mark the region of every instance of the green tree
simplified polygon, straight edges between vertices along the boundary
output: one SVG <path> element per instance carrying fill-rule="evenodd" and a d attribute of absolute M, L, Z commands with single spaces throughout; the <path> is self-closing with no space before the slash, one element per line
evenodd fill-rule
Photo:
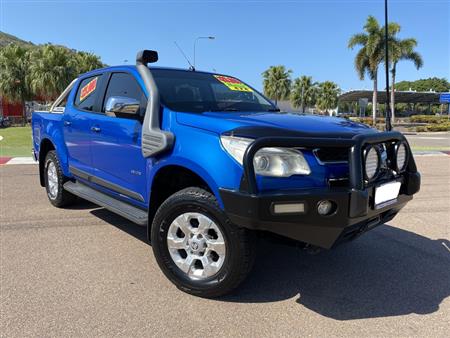
<path fill-rule="evenodd" d="M 76 54 L 74 55 L 76 67 L 76 73 L 77 75 L 85 73 L 90 71 L 96 69 L 104 67 L 104 65 L 101 61 L 99 57 L 91 53 L 85 52 L 76 52 Z"/>
<path fill-rule="evenodd" d="M 76 76 L 77 63 L 71 51 L 64 47 L 47 44 L 34 49 L 31 54 L 31 62 L 29 70 L 29 82 L 32 90 L 35 95 L 48 101 L 55 99 L 67 86 Z"/>
<path fill-rule="evenodd" d="M 25 124 L 26 118 L 26 114 L 25 101 L 32 99 L 32 94 L 27 75 L 29 70 L 30 62 L 30 54 L 28 48 L 15 44 L 11 44 L 0 49 L 0 96 L 9 102 L 22 104 L 23 110 L 23 121 Z"/>
<path fill-rule="evenodd" d="M 290 70 L 286 70 L 285 66 L 280 65 L 278 66 L 272 66 L 268 69 L 262 73 L 263 77 L 263 84 L 264 94 L 270 98 L 275 100 L 275 104 L 277 104 L 279 100 L 287 99 L 289 97 L 291 86 L 291 79 L 290 74 L 293 72 Z"/>
<path fill-rule="evenodd" d="M 402 81 L 396 84 L 396 90 L 407 91 L 412 90 L 422 92 L 431 90 L 437 92 L 450 92 L 450 83 L 444 78 L 439 78 L 433 77 L 435 78 L 421 79 L 414 81 Z"/>
<path fill-rule="evenodd" d="M 400 39 L 393 37 L 389 42 L 390 59 L 392 63 L 391 72 L 391 81 L 392 85 L 391 92 L 391 104 L 392 122 L 395 123 L 395 83 L 396 79 L 397 65 L 399 61 L 404 60 L 412 61 L 417 69 L 421 68 L 423 65 L 423 60 L 420 54 L 414 50 L 417 45 L 417 41 L 412 38 L 404 39 Z"/>
<path fill-rule="evenodd" d="M 340 90 L 337 84 L 333 82 L 329 81 L 324 81 L 326 82 L 320 83 L 318 91 L 317 101 L 316 105 L 319 110 L 324 111 L 328 114 L 329 110 L 337 107 L 338 103 L 338 97 L 340 94 Z"/>
<path fill-rule="evenodd" d="M 369 16 L 364 27 L 364 32 L 353 35 L 349 40 L 348 47 L 352 49 L 357 46 L 362 46 L 355 58 L 355 68 L 362 81 L 367 73 L 369 77 L 373 82 L 373 93 L 372 104 L 373 110 L 372 114 L 373 122 L 375 123 L 377 110 L 378 88 L 378 80 L 377 78 L 379 65 L 383 62 L 385 54 L 384 40 L 384 27 L 381 27 L 375 17 Z M 395 23 L 389 23 L 388 28 L 388 39 L 396 34 L 400 30 L 400 26 Z"/>
<path fill-rule="evenodd" d="M 317 83 L 313 81 L 311 76 L 302 76 L 295 79 L 291 90 L 290 97 L 291 104 L 296 108 L 300 107 L 303 114 L 306 106 L 314 106 L 316 102 L 317 92 Z"/>

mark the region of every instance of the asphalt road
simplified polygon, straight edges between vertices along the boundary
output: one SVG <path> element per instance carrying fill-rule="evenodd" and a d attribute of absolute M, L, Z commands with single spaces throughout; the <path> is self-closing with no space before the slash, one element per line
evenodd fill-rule
<path fill-rule="evenodd" d="M 404 135 L 407 137 L 408 141 L 412 147 L 417 149 L 444 150 L 450 150 L 450 132 L 434 132 L 432 133 L 420 133 L 413 135 Z"/>
<path fill-rule="evenodd" d="M 422 190 L 396 219 L 337 249 L 312 256 L 297 248 L 267 239 L 259 241 L 257 262 L 250 277 L 235 294 L 218 300 L 208 300 L 192 297 L 177 290 L 160 272 L 145 237 L 145 230 L 105 210 L 86 203 L 65 210 L 53 208 L 47 200 L 44 190 L 39 187 L 36 166 L 0 166 L 1 236 L 1 336 L 10 337 L 37 336 L 184 336 L 188 337 L 213 336 L 247 336 L 251 337 L 274 336 L 409 336 L 444 337 L 450 332 L 450 156 L 416 158 L 423 177 Z"/>

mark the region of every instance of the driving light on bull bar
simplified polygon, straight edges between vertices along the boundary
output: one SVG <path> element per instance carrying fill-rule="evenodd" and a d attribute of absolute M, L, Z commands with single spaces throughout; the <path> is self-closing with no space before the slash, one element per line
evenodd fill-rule
<path fill-rule="evenodd" d="M 396 166 L 398 171 L 400 172 L 404 171 L 407 163 L 407 151 L 406 144 L 404 143 L 400 143 L 396 145 Z"/>
<path fill-rule="evenodd" d="M 364 161 L 364 170 L 366 179 L 370 181 L 376 177 L 379 171 L 380 167 L 380 157 L 381 157 L 379 149 L 376 147 L 371 146 L 365 150 Z"/>
<path fill-rule="evenodd" d="M 273 213 L 276 214 L 297 214 L 304 213 L 305 211 L 305 207 L 304 203 L 298 202 L 300 203 L 277 203 L 273 204 Z"/>

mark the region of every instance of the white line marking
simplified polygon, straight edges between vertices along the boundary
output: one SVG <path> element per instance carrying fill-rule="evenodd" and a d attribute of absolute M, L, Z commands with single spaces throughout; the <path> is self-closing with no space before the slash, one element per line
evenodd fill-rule
<path fill-rule="evenodd" d="M 5 163 L 6 165 L 31 164 L 37 164 L 32 157 L 17 157 L 13 158 L 6 163 Z"/>
<path fill-rule="evenodd" d="M 449 138 L 441 137 L 415 137 L 419 139 L 430 140 L 446 140 Z"/>
<path fill-rule="evenodd" d="M 447 157 L 450 156 L 446 154 L 441 152 L 431 153 L 415 153 L 413 152 L 414 157 L 431 156 L 441 157 L 445 156 Z"/>
<path fill-rule="evenodd" d="M 442 242 L 442 244 L 450 253 L 450 248 L 447 246 L 445 242 Z"/>

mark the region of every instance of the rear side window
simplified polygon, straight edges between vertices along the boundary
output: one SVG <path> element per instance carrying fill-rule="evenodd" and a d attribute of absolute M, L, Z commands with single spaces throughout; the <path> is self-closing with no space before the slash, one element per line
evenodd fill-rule
<path fill-rule="evenodd" d="M 95 107 L 98 97 L 98 91 L 100 83 L 100 76 L 93 76 L 95 77 L 90 77 L 82 80 L 78 88 L 77 94 L 75 100 L 74 105 L 81 110 L 94 111 Z"/>
<path fill-rule="evenodd" d="M 105 96 L 103 103 L 103 107 L 102 111 L 104 112 L 106 103 L 108 99 L 113 96 L 126 97 L 135 99 L 140 102 L 140 115 L 144 115 L 147 101 L 145 95 L 142 90 L 136 79 L 130 74 L 126 73 L 113 73 L 110 79 Z"/>

